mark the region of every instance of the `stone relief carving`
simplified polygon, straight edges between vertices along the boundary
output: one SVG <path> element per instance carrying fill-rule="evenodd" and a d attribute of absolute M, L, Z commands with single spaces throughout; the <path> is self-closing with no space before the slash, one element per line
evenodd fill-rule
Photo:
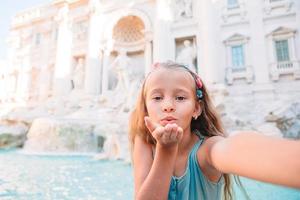
<path fill-rule="evenodd" d="M 183 18 L 192 18 L 193 16 L 193 0 L 175 0 L 174 6 L 174 10 L 175 20 L 179 20 Z"/>

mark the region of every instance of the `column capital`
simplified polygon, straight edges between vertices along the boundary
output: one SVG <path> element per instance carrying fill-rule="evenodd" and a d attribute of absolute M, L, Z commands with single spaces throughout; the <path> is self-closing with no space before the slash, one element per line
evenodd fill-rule
<path fill-rule="evenodd" d="M 57 14 L 54 18 L 54 20 L 60 23 L 63 21 L 68 20 L 69 9 L 69 5 L 67 3 L 63 3 L 65 4 L 62 4 L 62 6 L 60 6 Z"/>

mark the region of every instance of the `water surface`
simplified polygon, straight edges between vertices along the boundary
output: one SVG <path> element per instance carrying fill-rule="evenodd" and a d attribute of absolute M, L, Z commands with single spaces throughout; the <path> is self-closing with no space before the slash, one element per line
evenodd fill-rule
<path fill-rule="evenodd" d="M 14 150 L 6 151 L 0 149 L 0 199 L 3 200 L 129 200 L 133 199 L 133 182 L 131 166 L 121 161 L 100 161 L 94 160 L 92 155 L 27 155 Z M 261 183 L 247 179 L 242 179 L 244 185 L 251 199 L 256 200 L 300 200 L 300 191 L 298 190 Z M 237 199 L 245 199 L 239 190 L 236 188 Z"/>

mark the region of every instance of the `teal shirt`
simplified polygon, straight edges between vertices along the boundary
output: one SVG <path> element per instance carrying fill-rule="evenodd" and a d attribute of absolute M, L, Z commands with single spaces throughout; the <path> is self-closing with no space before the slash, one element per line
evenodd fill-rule
<path fill-rule="evenodd" d="M 197 156 L 197 151 L 202 143 L 204 141 L 202 137 L 194 146 L 191 151 L 189 155 L 188 161 L 185 173 L 180 177 L 171 176 L 171 183 L 169 191 L 168 200 L 220 200 L 222 195 L 223 184 L 223 180 L 222 178 L 216 183 L 210 181 L 206 178 L 202 172 L 198 163 Z"/>

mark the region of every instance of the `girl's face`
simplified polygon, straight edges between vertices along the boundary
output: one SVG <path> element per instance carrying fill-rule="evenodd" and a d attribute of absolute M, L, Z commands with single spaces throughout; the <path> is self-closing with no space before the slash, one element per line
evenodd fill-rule
<path fill-rule="evenodd" d="M 183 69 L 168 69 L 161 67 L 161 68 L 154 70 L 149 76 L 146 81 L 145 86 L 145 98 L 148 114 L 151 120 L 164 126 L 169 123 L 175 123 L 179 126 L 185 131 L 190 129 L 191 121 L 193 116 L 198 116 L 201 112 L 200 108 L 200 104 L 196 101 L 195 90 L 195 82 L 191 74 Z"/>

